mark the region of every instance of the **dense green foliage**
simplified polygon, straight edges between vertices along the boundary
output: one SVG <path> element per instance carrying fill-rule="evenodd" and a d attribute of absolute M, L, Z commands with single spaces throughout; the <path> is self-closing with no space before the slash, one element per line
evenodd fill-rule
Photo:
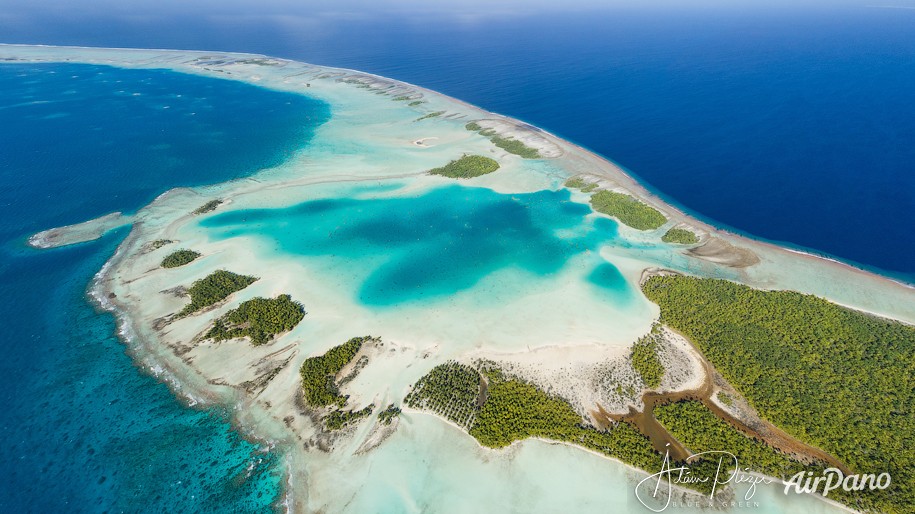
<path fill-rule="evenodd" d="M 397 407 L 392 404 L 390 404 L 386 409 L 379 413 L 378 417 L 381 424 L 386 425 L 390 425 L 393 420 L 400 415 L 401 409 Z"/>
<path fill-rule="evenodd" d="M 662 237 L 662 241 L 669 243 L 686 244 L 695 244 L 699 242 L 698 236 L 690 230 L 678 228 L 670 228 Z"/>
<path fill-rule="evenodd" d="M 419 380 L 405 399 L 405 403 L 412 408 L 430 410 L 444 417 L 465 428 L 469 428 L 473 422 L 481 386 L 481 379 L 479 373 L 469 366 L 450 361 L 434 368 Z"/>
<path fill-rule="evenodd" d="M 401 95 L 396 97 L 395 98 L 394 96 L 393 101 L 405 101 L 410 100 L 410 97 L 409 96 Z"/>
<path fill-rule="evenodd" d="M 491 173 L 499 169 L 499 165 L 497 161 L 487 157 L 476 155 L 464 155 L 460 159 L 452 161 L 443 167 L 433 169 L 429 171 L 430 174 L 443 176 L 451 178 L 471 178 Z"/>
<path fill-rule="evenodd" d="M 356 411 L 345 411 L 337 409 L 331 412 L 322 419 L 326 428 L 331 431 L 338 430 L 344 427 L 357 422 L 369 416 L 374 408 L 373 403 L 360 410 Z"/>
<path fill-rule="evenodd" d="M 690 400 L 657 406 L 654 410 L 654 415 L 663 426 L 680 442 L 694 453 L 709 451 L 726 451 L 734 455 L 739 463 L 741 469 L 748 468 L 752 471 L 785 480 L 801 471 L 810 471 L 815 476 L 822 476 L 827 464 L 819 462 L 805 464 L 769 446 L 764 442 L 747 436 L 720 418 L 698 401 Z M 841 489 L 830 491 L 829 498 L 840 501 L 852 506 L 873 504 L 874 491 L 857 492 L 847 492 Z M 718 461 L 717 456 L 706 464 L 711 471 L 704 476 L 712 476 L 717 467 Z M 732 462 L 725 458 L 724 465 L 733 468 Z M 691 471 L 696 467 L 690 464 Z"/>
<path fill-rule="evenodd" d="M 195 210 L 194 209 L 193 214 L 198 215 L 210 212 L 216 209 L 219 205 L 223 203 L 222 200 L 215 199 L 210 201 L 209 201 Z"/>
<path fill-rule="evenodd" d="M 305 402 L 311 407 L 323 407 L 331 405 L 345 406 L 347 398 L 339 393 L 336 376 L 356 355 L 368 337 L 356 337 L 341 345 L 332 348 L 322 355 L 306 359 L 300 369 Z"/>
<path fill-rule="evenodd" d="M 568 188 L 578 189 L 585 193 L 593 192 L 598 187 L 600 186 L 596 183 L 591 183 L 587 182 L 579 177 L 574 177 L 567 180 L 564 186 Z"/>
<path fill-rule="evenodd" d="M 562 440 L 568 437 L 567 431 L 577 429 L 582 422 L 581 416 L 574 411 L 569 404 L 560 398 L 549 396 L 531 384 L 517 380 L 506 380 L 495 374 L 490 374 L 488 397 L 469 433 L 476 438 L 482 445 L 496 448 L 506 446 L 514 441 L 530 437 L 539 437 Z"/>
<path fill-rule="evenodd" d="M 536 437 L 572 443 L 594 450 L 646 469 L 657 469 L 660 464 L 660 456 L 652 447 L 648 439 L 627 423 L 620 423 L 605 432 L 585 425 L 583 420 L 565 400 L 548 394 L 529 383 L 513 378 L 506 378 L 497 370 L 487 372 L 488 383 L 487 398 L 469 431 L 482 445 L 495 448 L 503 447 L 515 441 L 531 437 Z"/>
<path fill-rule="evenodd" d="M 293 301 L 289 295 L 280 295 L 276 298 L 268 299 L 259 297 L 248 300 L 218 319 L 205 337 L 218 341 L 243 337 L 249 337 L 253 345 L 257 346 L 267 343 L 277 334 L 289 331 L 301 321 L 305 314 L 304 307 L 300 303 Z"/>
<path fill-rule="evenodd" d="M 190 250 L 182 249 L 172 253 L 163 259 L 161 266 L 165 268 L 175 268 L 190 263 L 201 255 L 200 253 Z"/>
<path fill-rule="evenodd" d="M 410 407 L 433 411 L 464 427 L 482 445 L 494 448 L 499 448 L 528 437 L 538 437 L 571 443 L 596 451 L 646 469 L 658 469 L 662 458 L 652 447 L 650 441 L 628 423 L 620 423 L 605 432 L 586 425 L 584 421 L 565 400 L 547 394 L 533 385 L 515 378 L 507 378 L 497 369 L 487 369 L 485 382 L 476 369 L 452 361 L 436 367 L 419 380 L 405 400 Z"/>
<path fill-rule="evenodd" d="M 408 106 L 413 107 L 423 104 L 425 102 L 421 100 L 417 100 L 409 102 Z"/>
<path fill-rule="evenodd" d="M 589 184 L 580 177 L 572 177 L 565 182 L 565 187 L 569 188 L 580 189 L 585 187 Z"/>
<path fill-rule="evenodd" d="M 540 158 L 540 154 L 536 149 L 529 147 L 520 141 L 512 138 L 506 138 L 498 136 L 494 136 L 490 138 L 494 145 L 508 152 L 527 159 L 536 159 Z"/>
<path fill-rule="evenodd" d="M 658 355 L 658 350 L 657 333 L 652 333 L 639 339 L 633 346 L 630 353 L 630 360 L 633 367 L 639 374 L 647 388 L 654 389 L 659 387 L 665 372 L 665 369 Z"/>
<path fill-rule="evenodd" d="M 626 194 L 604 190 L 596 192 L 591 198 L 591 206 L 597 211 L 614 217 L 627 226 L 640 230 L 653 230 L 659 228 L 667 221 L 664 215 L 650 206 Z"/>
<path fill-rule="evenodd" d="M 802 464 L 762 442 L 748 437 L 718 417 L 699 401 L 690 400 L 656 406 L 653 412 L 657 420 L 680 442 L 694 453 L 709 451 L 726 451 L 735 455 L 741 466 L 779 478 L 787 478 L 806 467 Z"/>
<path fill-rule="evenodd" d="M 477 132 L 485 137 L 489 137 L 492 143 L 496 146 L 508 152 L 519 156 L 523 158 L 532 159 L 536 159 L 540 158 L 540 154 L 536 149 L 529 147 L 520 141 L 509 137 L 508 138 L 499 136 L 491 129 L 484 130 L 477 122 L 470 122 L 465 125 L 466 130 Z"/>
<path fill-rule="evenodd" d="M 441 116 L 446 111 L 435 111 L 422 116 L 413 121 L 416 121 L 414 122 L 422 121 L 422 120 L 436 117 Z"/>
<path fill-rule="evenodd" d="M 915 327 L 845 308 L 813 296 L 787 291 L 760 291 L 723 280 L 673 276 L 655 276 L 642 285 L 646 296 L 661 307 L 661 320 L 690 338 L 729 382 L 758 410 L 761 415 L 798 439 L 825 450 L 859 473 L 890 472 L 893 484 L 885 491 L 870 491 L 867 498 L 874 503 L 861 506 L 892 512 L 905 510 L 915 503 L 915 412 Z"/>
<path fill-rule="evenodd" d="M 191 303 L 186 306 L 179 312 L 178 316 L 185 316 L 193 313 L 203 308 L 214 304 L 224 299 L 233 293 L 243 289 L 255 281 L 256 277 L 239 275 L 225 270 L 218 270 L 203 278 L 194 282 L 187 291 L 191 299 Z"/>

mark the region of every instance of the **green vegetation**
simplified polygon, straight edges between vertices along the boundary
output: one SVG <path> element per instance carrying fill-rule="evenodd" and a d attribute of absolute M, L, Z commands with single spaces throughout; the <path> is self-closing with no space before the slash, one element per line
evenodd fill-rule
<path fill-rule="evenodd" d="M 657 406 L 654 410 L 655 417 L 674 437 L 694 453 L 709 451 L 726 451 L 734 455 L 742 468 L 748 468 L 754 471 L 785 480 L 802 471 L 811 471 L 814 476 L 822 476 L 827 464 L 820 462 L 805 464 L 769 446 L 765 442 L 749 437 L 718 417 L 700 402 L 692 399 L 669 404 Z M 849 493 L 840 489 L 830 491 L 829 498 L 853 505 L 868 505 L 868 497 L 878 493 L 870 491 Z M 718 463 L 717 458 L 705 462 L 713 474 Z M 709 472 L 702 476 L 712 476 Z M 729 466 L 726 459 L 724 466 Z"/>
<path fill-rule="evenodd" d="M 603 190 L 596 193 L 591 197 L 591 204 L 594 210 L 614 217 L 624 224 L 638 230 L 653 230 L 659 228 L 667 221 L 664 215 L 655 209 L 628 195 L 616 192 Z"/>
<path fill-rule="evenodd" d="M 465 129 L 470 131 L 477 132 L 481 135 L 489 138 L 494 145 L 510 153 L 529 159 L 537 159 L 541 157 L 539 153 L 536 149 L 529 147 L 522 142 L 514 139 L 498 136 L 494 130 L 490 129 L 485 130 L 476 122 L 470 122 L 465 125 Z"/>
<path fill-rule="evenodd" d="M 915 327 L 845 308 L 813 296 L 787 291 L 761 291 L 719 279 L 702 279 L 680 276 L 653 276 L 642 286 L 647 297 L 661 307 L 661 321 L 689 337 L 727 380 L 766 418 L 799 440 L 823 449 L 848 465 L 854 473 L 890 472 L 893 484 L 886 491 L 867 491 L 855 508 L 894 512 L 908 511 L 915 502 L 915 421 Z"/>
<path fill-rule="evenodd" d="M 305 402 L 311 407 L 324 407 L 332 405 L 344 406 L 347 400 L 347 396 L 340 395 L 336 377 L 343 368 L 355 357 L 365 340 L 369 339 L 369 336 L 354 338 L 343 344 L 330 349 L 323 355 L 309 358 L 304 361 L 300 371 Z"/>
<path fill-rule="evenodd" d="M 413 107 L 418 106 L 426 102 L 423 101 L 421 100 L 417 100 L 409 102 L 408 106 Z"/>
<path fill-rule="evenodd" d="M 577 429 L 582 419 L 567 402 L 559 398 L 550 396 L 538 389 L 533 385 L 522 381 L 503 378 L 500 373 L 489 373 L 488 397 L 469 433 L 476 438 L 482 445 L 495 448 L 506 446 L 514 441 L 530 437 L 538 437 L 563 440 L 569 436 L 564 432 L 570 429 Z"/>
<path fill-rule="evenodd" d="M 804 465 L 760 441 L 748 437 L 718 417 L 699 401 L 690 400 L 656 406 L 653 412 L 657 420 L 679 441 L 694 453 L 709 451 L 728 451 L 736 456 L 741 465 L 774 477 L 786 478 L 803 469 Z"/>
<path fill-rule="evenodd" d="M 161 266 L 165 268 L 173 268 L 185 265 L 200 257 L 201 254 L 192 250 L 182 249 L 172 253 L 163 259 Z"/>
<path fill-rule="evenodd" d="M 332 431 L 337 430 L 358 422 L 369 416 L 374 408 L 373 403 L 357 411 L 342 411 L 348 400 L 348 396 L 340 393 L 339 388 L 343 383 L 337 378 L 342 369 L 350 363 L 370 336 L 353 338 L 341 345 L 332 348 L 322 355 L 306 359 L 300 369 L 304 399 L 307 405 L 317 408 L 334 407 L 322 420 L 326 429 Z M 387 424 L 401 411 L 392 405 L 378 416 Z"/>
<path fill-rule="evenodd" d="M 469 428 L 473 422 L 481 386 L 481 381 L 479 373 L 469 366 L 450 361 L 434 368 L 417 382 L 410 393 L 405 397 L 405 403 L 412 408 L 429 410 L 465 428 Z"/>
<path fill-rule="evenodd" d="M 410 97 L 409 96 L 401 95 L 396 97 L 395 98 L 394 96 L 393 101 L 405 101 L 410 100 Z"/>
<path fill-rule="evenodd" d="M 662 237 L 662 241 L 669 243 L 684 244 L 695 244 L 699 242 L 699 238 L 696 234 L 689 230 L 677 228 L 670 228 Z"/>
<path fill-rule="evenodd" d="M 728 407 L 732 407 L 734 403 L 734 398 L 729 394 L 722 391 L 722 392 L 717 393 L 717 398 L 720 403 Z"/>
<path fill-rule="evenodd" d="M 565 187 L 577 189 L 582 189 L 589 184 L 579 177 L 572 177 L 565 182 Z"/>
<path fill-rule="evenodd" d="M 194 209 L 193 214 L 198 215 L 204 214 L 213 211 L 220 205 L 223 203 L 221 199 L 215 199 L 210 201 L 209 201 L 195 210 Z"/>
<path fill-rule="evenodd" d="M 186 306 L 179 312 L 177 316 L 187 316 L 201 309 L 212 305 L 224 299 L 233 293 L 241 290 L 258 279 L 254 277 L 240 275 L 224 270 L 218 270 L 202 279 L 195 281 L 187 291 L 191 299 L 191 303 Z"/>
<path fill-rule="evenodd" d="M 486 380 L 481 382 L 481 374 L 469 366 L 450 362 L 436 367 L 420 380 L 405 400 L 409 406 L 433 411 L 464 427 L 483 446 L 500 448 L 527 437 L 538 437 L 572 443 L 647 469 L 659 469 L 661 457 L 652 447 L 649 440 L 628 423 L 620 423 L 605 432 L 586 425 L 584 420 L 563 399 L 549 395 L 533 385 L 515 378 L 506 377 L 497 369 L 485 370 Z"/>
<path fill-rule="evenodd" d="M 665 369 L 658 355 L 659 348 L 658 341 L 658 335 L 654 330 L 652 333 L 641 338 L 633 345 L 630 355 L 630 360 L 634 369 L 638 372 L 646 386 L 650 389 L 655 389 L 659 387 L 665 372 Z"/>
<path fill-rule="evenodd" d="M 331 431 L 338 430 L 344 427 L 357 422 L 369 416 L 374 408 L 374 404 L 371 404 L 358 411 L 351 411 L 335 410 L 331 412 L 322 419 L 326 428 Z"/>
<path fill-rule="evenodd" d="M 627 423 L 619 423 L 607 431 L 601 431 L 589 426 L 585 426 L 584 421 L 565 400 L 549 395 L 533 385 L 515 378 L 504 377 L 499 370 L 486 371 L 488 381 L 487 399 L 480 409 L 475 421 L 469 432 L 484 446 L 499 448 L 528 437 L 536 437 L 567 442 L 594 450 L 646 469 L 659 469 L 661 458 L 653 449 L 648 439 Z"/>
<path fill-rule="evenodd" d="M 536 159 L 540 158 L 539 152 L 535 149 L 527 146 L 522 142 L 512 138 L 505 138 L 498 136 L 494 136 L 490 139 L 496 146 L 508 152 L 527 159 Z"/>
<path fill-rule="evenodd" d="M 379 413 L 378 417 L 381 424 L 386 425 L 390 425 L 395 418 L 399 416 L 401 412 L 400 408 L 394 406 L 394 404 L 390 404 L 386 409 Z"/>
<path fill-rule="evenodd" d="M 443 176 L 451 178 L 472 178 L 494 172 L 499 168 L 498 162 L 490 158 L 477 155 L 464 155 L 460 159 L 452 161 L 443 167 L 433 169 L 429 171 L 430 174 Z"/>
<path fill-rule="evenodd" d="M 159 240 L 152 241 L 149 246 L 150 250 L 155 250 L 167 245 L 173 243 L 174 241 L 166 239 L 157 239 Z"/>
<path fill-rule="evenodd" d="M 596 183 L 589 183 L 578 177 L 574 177 L 567 180 L 565 184 L 566 187 L 571 188 L 578 189 L 585 193 L 588 193 L 593 191 L 600 186 Z"/>
<path fill-rule="evenodd" d="M 264 344 L 270 341 L 274 335 L 291 330 L 301 321 L 305 314 L 304 308 L 300 303 L 293 301 L 289 295 L 280 295 L 274 299 L 254 298 L 244 302 L 239 306 L 218 319 L 205 337 L 219 341 L 243 337 L 250 337 L 252 344 L 256 346 Z"/>
<path fill-rule="evenodd" d="M 435 111 L 422 116 L 413 121 L 415 121 L 416 122 L 431 118 L 438 117 L 445 113 L 445 111 Z"/>

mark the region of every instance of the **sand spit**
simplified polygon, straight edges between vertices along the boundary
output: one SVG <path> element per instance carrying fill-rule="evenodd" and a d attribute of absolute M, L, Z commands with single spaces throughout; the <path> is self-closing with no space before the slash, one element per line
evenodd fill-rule
<path fill-rule="evenodd" d="M 700 245 L 686 250 L 689 255 L 716 263 L 736 268 L 745 268 L 759 263 L 760 259 L 755 253 L 746 248 L 737 247 L 720 238 L 713 237 L 708 239 Z"/>
<path fill-rule="evenodd" d="M 244 179 L 208 187 L 170 190 L 132 217 L 133 230 L 98 276 L 92 292 L 98 302 L 118 315 L 121 334 L 137 362 L 164 380 L 189 403 L 231 405 L 235 423 L 249 436 L 284 450 L 289 474 L 286 505 L 289 511 L 359 511 L 373 487 L 396 491 L 407 505 L 428 506 L 450 482 L 419 488 L 384 482 L 398 473 L 395 448 L 418 448 L 443 433 L 430 451 L 453 447 L 448 467 L 458 470 L 496 461 L 485 476 L 511 483 L 518 497 L 537 497 L 537 486 L 501 473 L 531 448 L 549 452 L 536 443 L 502 453 L 453 443 L 450 430 L 431 427 L 408 409 L 388 427 L 377 424 L 377 412 L 390 404 L 398 405 L 413 384 L 438 363 L 487 359 L 565 399 L 598 426 L 604 417 L 642 407 L 643 387 L 628 361 L 629 346 L 655 324 L 659 311 L 637 291 L 646 269 L 728 278 L 761 288 L 795 289 L 889 317 L 915 322 L 914 289 L 841 264 L 730 234 L 686 215 L 637 183 L 617 165 L 539 129 L 413 85 L 350 70 L 321 67 L 262 56 L 208 52 L 0 46 L 0 60 L 15 62 L 81 62 L 138 68 L 161 68 L 245 82 L 319 98 L 333 107 L 331 119 L 316 129 L 311 143 L 280 166 Z M 344 285 L 358 283 L 358 269 L 333 267 L 327 259 L 285 255 L 270 241 L 252 235 L 217 239 L 201 223 L 210 217 L 239 210 L 287 207 L 312 199 L 405 197 L 455 182 L 425 173 L 464 154 L 486 155 L 500 162 L 500 171 L 460 183 L 511 194 L 558 188 L 571 176 L 589 177 L 603 188 L 624 191 L 657 208 L 669 221 L 656 231 L 642 232 L 620 226 L 621 242 L 580 256 L 553 276 L 538 280 L 524 275 L 525 288 L 510 296 L 489 298 L 485 293 L 519 278 L 513 271 L 498 272 L 436 304 L 377 309 L 360 304 Z M 302 405 L 299 372 L 303 360 L 365 333 L 381 337 L 363 350 L 341 386 L 349 410 L 375 405 L 371 417 L 334 435 L 324 432 L 318 415 Z M 215 319 L 249 298 L 289 294 L 309 312 L 295 329 L 258 348 L 243 339 L 215 343 L 201 338 Z M 181 289 L 219 268 L 261 279 L 202 313 L 177 319 L 170 318 L 188 302 Z M 706 379 L 701 359 L 685 340 L 665 329 L 661 354 L 668 371 L 660 386 L 664 392 L 694 390 Z M 573 263 L 605 259 L 616 266 L 628 294 L 601 297 Z M 488 138 L 464 128 L 469 121 L 537 149 L 543 159 L 524 160 L 493 145 Z M 699 247 L 661 244 L 660 235 L 672 227 L 687 227 L 701 236 Z M 178 245 L 201 252 L 201 258 L 170 271 L 159 267 L 163 257 Z M 97 222 L 50 231 L 58 241 L 75 240 L 106 225 Z M 213 198 L 224 201 L 212 212 L 196 215 L 194 211 Z M 585 203 L 588 196 L 575 191 L 570 201 Z M 385 462 L 392 467 L 373 472 L 375 462 Z M 607 485 L 596 478 L 591 490 Z"/>
<path fill-rule="evenodd" d="M 29 245 L 38 248 L 46 249 L 75 244 L 95 240 L 100 238 L 109 231 L 133 222 L 133 217 L 124 215 L 120 212 L 114 212 L 94 219 L 77 224 L 46 230 L 32 235 L 28 241 Z"/>

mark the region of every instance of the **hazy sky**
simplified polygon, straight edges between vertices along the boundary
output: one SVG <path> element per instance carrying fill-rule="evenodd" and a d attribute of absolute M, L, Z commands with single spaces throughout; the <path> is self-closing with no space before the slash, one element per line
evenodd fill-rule
<path fill-rule="evenodd" d="M 431 32 L 442 29 L 459 30 L 463 27 L 478 27 L 482 24 L 523 26 L 528 18 L 556 19 L 559 27 L 559 16 L 605 20 L 611 29 L 615 14 L 624 13 L 676 21 L 685 11 L 691 16 L 737 16 L 750 18 L 764 12 L 781 14 L 813 10 L 828 16 L 831 11 L 866 8 L 900 8 L 915 14 L 915 0 L 462 0 L 458 1 L 428 0 L 0 0 L 0 43 L 15 43 L 203 49 L 288 53 L 279 44 L 305 45 L 309 42 L 328 42 L 340 37 L 355 37 L 366 31 L 379 31 L 391 23 Z M 239 43 L 228 37 L 237 32 Z"/>

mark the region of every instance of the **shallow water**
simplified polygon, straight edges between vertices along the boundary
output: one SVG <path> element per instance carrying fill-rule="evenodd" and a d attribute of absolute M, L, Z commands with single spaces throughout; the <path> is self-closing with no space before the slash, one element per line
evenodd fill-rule
<path fill-rule="evenodd" d="M 427 303 L 473 288 L 482 278 L 503 269 L 522 270 L 530 280 L 557 275 L 572 257 L 588 252 L 596 252 L 601 245 L 612 244 L 619 239 L 616 222 L 605 218 L 585 218 L 591 213 L 590 206 L 570 201 L 569 190 L 504 195 L 482 188 L 453 185 L 433 189 L 416 196 L 353 199 L 350 191 L 343 190 L 338 198 L 314 200 L 283 209 L 240 210 L 214 216 L 201 222 L 216 240 L 248 235 L 267 240 L 277 251 L 297 256 L 331 256 L 339 270 L 331 275 L 344 276 L 342 269 L 354 270 L 359 283 L 341 283 L 340 287 L 354 291 L 361 304 L 378 307 L 422 302 Z M 594 285 L 619 299 L 632 297 L 632 288 L 613 264 L 596 259 L 589 279 Z M 504 295 L 523 284 L 509 283 L 504 291 L 484 291 L 481 295 Z"/>

